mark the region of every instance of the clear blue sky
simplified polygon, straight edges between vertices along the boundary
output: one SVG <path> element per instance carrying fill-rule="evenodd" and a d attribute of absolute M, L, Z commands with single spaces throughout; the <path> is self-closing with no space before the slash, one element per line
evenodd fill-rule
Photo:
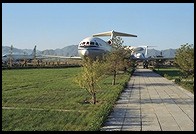
<path fill-rule="evenodd" d="M 194 42 L 194 3 L 145 3 L 142 4 L 138 3 L 58 3 L 54 4 L 50 3 L 2 3 L 2 46 L 9 46 L 13 45 L 14 47 L 23 49 L 27 48 L 32 50 L 36 43 L 38 51 L 39 50 L 62 48 L 69 45 L 76 45 L 84 38 L 96 33 L 109 31 L 112 30 L 134 34 L 138 36 L 137 38 L 131 37 L 121 37 L 124 41 L 124 45 L 138 46 L 143 45 L 149 45 L 158 46 L 154 49 L 161 50 L 171 48 L 175 49 L 181 47 L 179 46 L 186 43 L 193 44 Z M 109 39 L 109 37 L 102 38 L 105 40 Z"/>

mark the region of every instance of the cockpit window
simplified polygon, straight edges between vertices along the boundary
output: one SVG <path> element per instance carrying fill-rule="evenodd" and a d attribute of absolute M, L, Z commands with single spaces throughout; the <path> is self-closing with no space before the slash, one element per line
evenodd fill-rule
<path fill-rule="evenodd" d="M 92 42 L 84 42 L 80 43 L 80 46 L 83 47 L 96 47 L 100 45 L 96 42 L 90 41 Z"/>
<path fill-rule="evenodd" d="M 85 43 L 87 42 L 84 42 L 80 43 L 80 46 L 85 46 Z"/>
<path fill-rule="evenodd" d="M 90 45 L 94 45 L 94 42 L 90 42 Z"/>

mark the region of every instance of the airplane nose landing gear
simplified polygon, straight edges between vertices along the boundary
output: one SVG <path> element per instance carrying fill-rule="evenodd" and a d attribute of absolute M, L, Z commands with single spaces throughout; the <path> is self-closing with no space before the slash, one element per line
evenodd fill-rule
<path fill-rule="evenodd" d="M 149 69 L 148 68 L 148 61 L 144 61 L 143 64 L 143 68 Z"/>

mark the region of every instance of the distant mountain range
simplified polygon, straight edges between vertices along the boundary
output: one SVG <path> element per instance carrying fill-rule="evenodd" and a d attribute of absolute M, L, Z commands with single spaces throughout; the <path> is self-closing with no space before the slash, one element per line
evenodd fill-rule
<path fill-rule="evenodd" d="M 69 45 L 71 46 L 67 46 L 61 49 L 54 49 L 56 50 L 51 49 L 47 49 L 42 51 L 36 50 L 36 52 L 38 55 L 41 54 L 48 55 L 65 56 L 69 57 L 72 56 L 80 56 L 78 55 L 78 51 L 77 49 L 78 45 Z M 148 49 L 148 53 L 147 57 L 151 56 L 152 57 L 159 55 L 161 55 L 162 52 L 162 56 L 166 58 L 174 58 L 175 56 L 176 49 L 169 49 L 163 50 L 159 51 L 161 50 L 152 49 Z M 33 51 L 33 49 L 23 49 L 13 48 L 13 53 L 18 54 L 31 54 Z M 10 47 L 8 46 L 2 46 L 2 55 L 7 54 L 5 53 L 10 53 Z M 145 53 L 145 50 L 142 52 Z"/>
<path fill-rule="evenodd" d="M 61 49 L 56 49 L 54 50 L 52 49 L 41 51 L 41 54 L 47 55 L 51 55 L 64 56 L 68 56 L 66 57 L 73 56 L 79 56 L 78 51 L 78 45 L 69 45 L 71 46 L 67 46 Z"/>

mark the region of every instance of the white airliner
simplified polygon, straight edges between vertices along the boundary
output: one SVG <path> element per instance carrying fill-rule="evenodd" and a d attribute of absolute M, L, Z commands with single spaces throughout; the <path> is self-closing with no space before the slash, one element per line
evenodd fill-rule
<path fill-rule="evenodd" d="M 113 48 L 114 37 L 115 38 L 117 36 L 122 36 L 133 37 L 137 37 L 137 35 L 130 34 L 117 32 L 113 30 L 112 31 L 106 32 L 95 34 L 94 33 L 92 37 L 88 37 L 84 39 L 79 43 L 78 48 L 78 52 L 81 57 L 87 56 L 91 58 L 96 58 L 94 57 L 100 56 L 108 52 L 111 52 Z M 110 36 L 111 38 L 107 41 L 105 41 L 99 38 L 96 37 L 99 36 Z"/>
<path fill-rule="evenodd" d="M 139 47 L 133 46 L 128 46 L 124 49 L 127 49 L 131 51 L 131 59 L 142 60 L 148 60 L 147 53 L 148 55 L 148 47 L 157 47 L 155 46 L 137 46 Z M 145 54 L 141 52 L 141 51 L 145 50 Z"/>
<path fill-rule="evenodd" d="M 32 54 L 28 55 L 22 54 L 12 54 L 12 51 L 10 54 L 6 54 L 2 56 L 2 62 L 4 63 L 9 61 L 10 59 L 14 62 L 22 60 L 33 60 L 35 58 L 36 54 L 36 45 L 33 50 Z M 11 47 L 11 52 L 12 50 L 12 45 Z"/>

